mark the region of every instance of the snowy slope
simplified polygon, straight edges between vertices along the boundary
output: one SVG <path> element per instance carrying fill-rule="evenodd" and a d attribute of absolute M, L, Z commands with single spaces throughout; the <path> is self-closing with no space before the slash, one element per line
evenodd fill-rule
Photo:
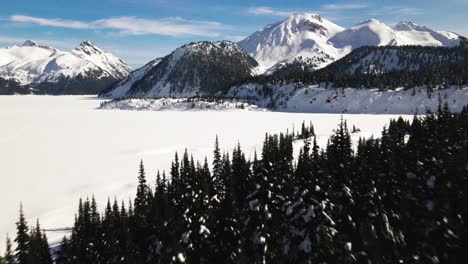
<path fill-rule="evenodd" d="M 110 109 L 129 110 L 164 111 L 168 110 L 185 111 L 213 110 L 217 111 L 234 110 L 274 111 L 279 112 L 306 113 L 337 113 L 360 114 L 404 114 L 409 115 L 426 113 L 427 110 L 436 111 L 439 105 L 439 99 L 443 102 L 447 102 L 451 111 L 458 112 L 468 103 L 468 87 L 460 88 L 453 87 L 431 91 L 425 88 L 416 87 L 409 89 L 399 89 L 382 91 L 378 89 L 357 89 L 353 88 L 339 89 L 327 89 L 314 85 L 305 87 L 297 84 L 279 85 L 266 85 L 249 84 L 231 88 L 224 100 L 214 100 L 207 98 L 160 98 L 154 99 L 150 98 L 138 99 L 133 98 L 110 101 L 102 104 L 100 109 L 112 110 Z"/>
<path fill-rule="evenodd" d="M 378 74 L 393 71 L 415 71 L 427 69 L 437 69 L 438 72 L 443 67 L 451 66 L 463 63 L 465 56 L 463 50 L 458 48 L 436 48 L 432 47 L 398 46 L 372 47 L 367 46 L 356 49 L 342 59 L 327 66 L 323 71 L 339 74 Z"/>
<path fill-rule="evenodd" d="M 232 88 L 227 96 L 251 104 L 281 112 L 322 113 L 341 113 L 364 114 L 424 114 L 428 108 L 435 112 L 439 104 L 439 97 L 443 102 L 447 102 L 451 110 L 458 112 L 468 103 L 468 87 L 460 88 L 450 88 L 437 90 L 432 92 L 425 88 L 421 88 L 417 87 L 405 90 L 401 89 L 382 91 L 375 89 L 357 89 L 353 88 L 339 89 L 330 89 L 322 88 L 316 85 L 303 87 L 301 85 L 289 84 L 284 86 L 274 85 L 260 85 L 250 84 Z"/>
<path fill-rule="evenodd" d="M 250 77 L 254 73 L 255 69 L 258 65 L 256 61 L 243 51 L 239 45 L 228 41 L 214 42 L 203 41 L 201 42 L 187 44 L 178 48 L 173 52 L 156 63 L 151 63 L 145 66 L 128 79 L 116 85 L 113 89 L 102 94 L 102 96 L 116 98 L 131 96 L 142 97 L 187 97 L 205 94 L 211 94 L 222 90 L 226 91 L 235 83 L 240 80 Z"/>
<path fill-rule="evenodd" d="M 436 31 L 424 26 L 420 26 L 411 22 L 400 22 L 393 27 L 391 27 L 375 19 L 371 19 L 347 29 L 330 39 L 334 46 L 338 48 L 350 47 L 353 49 L 364 46 L 398 46 L 409 45 L 432 46 L 437 46 L 452 47 L 460 44 L 460 36 L 454 33 L 443 31 Z"/>
<path fill-rule="evenodd" d="M 158 58 L 148 63 L 142 67 L 135 70 L 129 74 L 127 78 L 123 80 L 110 89 L 102 92 L 102 96 L 103 95 L 113 98 L 117 98 L 124 97 L 135 83 L 137 81 L 141 78 L 150 70 L 159 63 L 161 62 L 162 58 Z"/>
<path fill-rule="evenodd" d="M 14 46 L 0 49 L 0 77 L 7 79 L 14 79 L 18 81 L 23 85 L 28 84 L 35 84 L 45 82 L 57 82 L 60 78 L 65 77 L 73 78 L 79 76 L 83 78 L 101 79 L 106 78 L 112 78 L 118 80 L 125 78 L 131 70 L 129 66 L 117 57 L 100 49 L 88 41 L 85 41 L 70 52 L 66 52 L 50 47 L 40 45 L 28 40 L 21 46 Z"/>
<path fill-rule="evenodd" d="M 328 43 L 328 39 L 345 29 L 327 20 L 316 14 L 297 13 L 280 22 L 269 25 L 243 40 L 239 42 L 243 49 L 257 60 L 263 68 L 265 70 L 272 67 L 279 62 L 289 62 L 299 57 L 315 58 L 319 65 L 326 64 L 341 56 L 341 52 Z"/>
<path fill-rule="evenodd" d="M 262 72 L 270 73 L 280 68 L 286 63 L 298 63 L 311 66 L 309 69 L 315 70 L 326 66 L 334 61 L 338 60 L 355 49 L 364 46 L 412 45 L 453 47 L 460 44 L 462 37 L 454 33 L 434 30 L 408 22 L 400 22 L 396 26 L 391 27 L 375 19 L 365 21 L 347 29 L 341 27 L 315 14 L 294 14 L 282 21 L 268 26 L 256 32 L 239 43 L 245 51 L 255 58 L 262 67 Z"/>
<path fill-rule="evenodd" d="M 349 48 L 354 49 L 363 46 L 375 46 L 398 45 L 398 37 L 396 32 L 391 28 L 383 23 L 379 21 L 374 19 L 370 19 L 343 31 L 339 33 L 329 40 L 331 41 L 336 48 L 342 49 L 343 48 Z"/>
<path fill-rule="evenodd" d="M 414 23 L 410 22 L 399 22 L 394 28 L 398 35 L 400 43 L 397 44 L 402 45 L 412 45 L 435 46 L 440 46 L 451 47 L 456 46 L 460 44 L 460 36 L 454 33 L 445 31 L 436 31 L 431 29 L 424 26 L 420 26 Z"/>

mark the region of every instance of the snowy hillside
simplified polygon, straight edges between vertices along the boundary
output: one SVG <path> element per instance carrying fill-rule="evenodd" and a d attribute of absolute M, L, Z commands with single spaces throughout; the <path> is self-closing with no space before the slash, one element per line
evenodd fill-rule
<path fill-rule="evenodd" d="M 341 49 L 347 47 L 353 49 L 363 46 L 376 46 L 397 45 L 397 33 L 391 28 L 385 24 L 379 21 L 374 19 L 370 19 L 343 31 L 334 36 L 330 41 L 337 48 Z"/>
<path fill-rule="evenodd" d="M 327 20 L 316 14 L 294 14 L 282 21 L 268 26 L 256 32 L 238 43 L 260 63 L 262 71 L 269 73 L 287 63 L 298 62 L 311 66 L 311 70 L 319 69 L 341 58 L 356 48 L 364 46 L 385 46 L 390 45 L 394 46 L 411 45 L 452 47 L 460 44 L 462 37 L 454 33 L 434 30 L 408 22 L 401 22 L 392 27 L 374 19 L 367 20 L 352 27 L 345 29 Z"/>
<path fill-rule="evenodd" d="M 376 74 L 394 71 L 416 71 L 425 69 L 446 67 L 452 65 L 460 64 L 464 62 L 466 53 L 462 48 L 450 48 L 452 49 L 443 48 L 412 46 L 397 47 L 393 46 L 385 46 L 383 47 L 362 47 L 354 50 L 342 59 L 329 65 L 323 71 L 339 74 L 346 74 L 350 75 L 357 74 Z"/>
<path fill-rule="evenodd" d="M 108 96 L 110 96 L 116 98 L 125 96 L 125 95 L 137 81 L 141 78 L 156 65 L 161 62 L 162 58 L 158 58 L 152 61 L 151 61 L 142 67 L 135 70 L 130 73 L 125 79 L 118 83 L 114 86 L 109 87 L 109 89 L 102 91 L 101 95 L 105 95 L 111 92 Z"/>
<path fill-rule="evenodd" d="M 226 99 L 196 98 L 184 98 L 174 99 L 168 98 L 150 99 L 125 99 L 106 102 L 101 105 L 100 109 L 141 110 L 161 111 L 168 110 L 189 111 L 198 110 L 217 110 L 242 109 L 259 111 L 264 110 L 283 112 L 312 113 L 338 113 L 361 114 L 425 114 L 428 109 L 436 111 L 439 105 L 439 99 L 443 102 L 447 102 L 452 111 L 459 112 L 468 103 L 468 87 L 462 88 L 450 88 L 433 91 L 423 88 L 402 89 L 383 91 L 376 89 L 356 89 L 352 88 L 342 89 L 327 89 L 316 86 L 302 87 L 296 84 L 291 84 L 283 86 L 273 85 L 262 85 L 250 84 L 232 88 L 226 95 Z"/>
<path fill-rule="evenodd" d="M 33 42 L 28 40 L 21 46 L 14 46 L 0 49 L 0 77 L 16 81 L 23 85 L 29 85 L 34 86 L 47 84 L 47 86 L 52 86 L 56 83 L 62 82 L 62 87 L 64 81 L 70 82 L 75 79 L 89 81 L 103 80 L 107 83 L 118 81 L 126 77 L 131 70 L 129 66 L 124 62 L 110 53 L 103 51 L 89 41 L 85 41 L 68 53 L 51 47 L 39 45 Z M 49 88 L 53 90 L 56 88 Z"/>
<path fill-rule="evenodd" d="M 421 26 L 411 22 L 399 22 L 394 28 L 398 35 L 400 41 L 399 45 L 412 45 L 435 46 L 443 46 L 450 47 L 455 46 L 460 44 L 460 36 L 454 33 L 446 31 L 436 31 L 431 29 L 424 26 Z"/>
<path fill-rule="evenodd" d="M 302 87 L 294 84 L 290 84 L 285 86 L 265 85 L 246 85 L 238 87 L 234 87 L 226 96 L 240 99 L 244 98 L 246 102 L 277 111 L 292 112 L 323 113 L 386 114 L 424 114 L 428 108 L 435 112 L 439 104 L 439 99 L 443 102 L 447 102 L 451 110 L 457 112 L 461 111 L 468 101 L 468 87 L 462 88 L 452 88 L 437 90 L 431 92 L 425 88 L 415 88 L 404 90 L 402 89 L 383 91 L 376 89 L 356 89 L 352 88 L 342 89 L 327 89 L 316 86 L 312 86 Z"/>
<path fill-rule="evenodd" d="M 182 96 L 188 97 L 203 94 L 212 94 L 221 91 L 226 91 L 235 83 L 251 76 L 258 65 L 249 55 L 245 53 L 239 45 L 228 41 L 216 42 L 210 42 L 205 41 L 201 42 L 188 44 L 181 47 L 159 61 L 151 63 L 138 70 L 128 79 L 118 84 L 108 92 L 102 95 L 106 97 L 117 98 L 129 96 L 145 97 Z"/>

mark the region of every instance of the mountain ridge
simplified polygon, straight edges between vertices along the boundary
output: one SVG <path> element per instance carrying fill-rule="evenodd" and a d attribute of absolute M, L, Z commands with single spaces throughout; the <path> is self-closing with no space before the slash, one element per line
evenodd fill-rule
<path fill-rule="evenodd" d="M 183 45 L 172 52 L 153 65 L 146 65 L 134 72 L 133 77 L 123 81 L 107 92 L 100 96 L 115 98 L 133 96 L 141 97 L 186 96 L 192 96 L 215 93 L 221 90 L 227 90 L 240 79 L 246 78 L 252 76 L 258 64 L 255 60 L 245 53 L 238 44 L 228 41 L 219 41 L 215 42 L 201 41 Z"/>
<path fill-rule="evenodd" d="M 245 51 L 260 63 L 262 72 L 270 73 L 285 64 L 293 62 L 299 59 L 306 62 L 311 70 L 315 70 L 323 68 L 329 64 L 342 58 L 356 48 L 364 46 L 398 46 L 411 45 L 452 47 L 464 42 L 464 37 L 458 34 L 446 31 L 439 31 L 411 22 L 400 22 L 394 26 L 390 26 L 376 19 L 366 20 L 348 28 L 344 28 L 316 14 L 308 13 L 296 13 L 281 21 L 269 25 L 257 31 L 238 43 L 243 47 Z M 297 25 L 311 25 L 311 28 L 303 27 Z M 317 31 L 309 31 L 312 29 L 321 29 Z M 328 34 L 323 34 L 325 29 Z"/>
<path fill-rule="evenodd" d="M 88 40 L 82 42 L 81 44 L 70 51 L 64 51 L 51 47 L 38 44 L 32 40 L 27 40 L 20 46 L 12 46 L 4 48 L 0 48 L 0 77 L 6 79 L 16 82 L 23 86 L 34 87 L 30 89 L 31 92 L 48 93 L 53 90 L 55 94 L 67 93 L 67 86 L 70 82 L 74 82 L 73 94 L 77 94 L 95 93 L 110 84 L 125 78 L 132 69 L 126 63 L 112 54 L 104 51 Z M 78 80 L 82 81 L 85 80 L 88 86 L 83 86 L 81 92 L 77 82 Z M 66 87 L 55 87 L 53 86 L 65 86 Z M 41 91 L 36 90 L 39 86 Z M 2 90 L 6 93 L 6 89 Z"/>

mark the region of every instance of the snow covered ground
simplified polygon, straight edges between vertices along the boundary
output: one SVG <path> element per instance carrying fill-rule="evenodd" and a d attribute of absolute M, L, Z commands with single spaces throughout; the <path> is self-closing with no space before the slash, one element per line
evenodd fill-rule
<path fill-rule="evenodd" d="M 148 111 L 165 111 L 169 110 L 178 111 L 204 111 L 209 110 L 224 111 L 241 110 L 241 109 L 253 111 L 268 111 L 267 109 L 259 107 L 255 105 L 235 100 L 223 100 L 218 102 L 212 101 L 214 102 L 207 101 L 203 99 L 185 98 L 166 98 L 144 99 L 135 99 L 125 99 L 105 102 L 100 107 L 100 109 L 109 110 L 116 109 L 125 110 Z"/>
<path fill-rule="evenodd" d="M 221 111 L 138 111 L 97 110 L 102 101 L 93 97 L 73 96 L 0 96 L 0 197 L 2 212 L 0 216 L 0 251 L 4 250 L 4 238 L 7 232 L 14 236 L 20 200 L 31 225 L 38 216 L 44 228 L 59 230 L 47 232 L 50 240 L 57 241 L 65 233 L 59 229 L 71 226 L 79 198 L 94 194 L 102 208 L 108 198 L 127 199 L 134 194 L 139 160 L 144 160 L 149 180 L 155 179 L 156 169 L 168 169 L 175 152 L 182 152 L 186 147 L 198 159 L 211 156 L 215 135 L 219 135 L 222 149 L 229 150 L 239 142 L 251 153 L 260 146 L 266 132 L 274 133 L 300 128 L 301 123 L 312 121 L 322 146 L 326 145 L 326 140 L 340 120 L 340 114 L 308 114 L 255 111 L 236 109 Z M 346 115 L 350 128 L 353 124 L 363 131 L 352 138 L 356 141 L 359 136 L 378 136 L 383 126 L 398 116 L 386 115 Z"/>
<path fill-rule="evenodd" d="M 404 114 L 408 115 L 419 114 L 425 114 L 428 108 L 434 112 L 438 110 L 439 100 L 443 103 L 447 102 L 451 111 L 459 112 L 468 102 L 468 87 L 460 88 L 451 87 L 430 92 L 425 88 L 413 88 L 405 90 L 402 88 L 394 90 L 381 91 L 377 89 L 329 89 L 321 88 L 316 85 L 307 86 L 303 87 L 295 84 L 290 84 L 282 86 L 274 85 L 266 85 L 249 84 L 231 88 L 226 98 L 237 98 L 218 102 L 204 101 L 205 99 L 184 98 L 128 99 L 107 102 L 100 107 L 104 109 L 137 110 L 148 110 L 155 111 L 168 110 L 191 111 L 208 109 L 222 111 L 237 109 L 242 109 L 260 111 L 269 111 L 301 113 L 311 113 L 388 114 Z"/>
<path fill-rule="evenodd" d="M 425 88 L 412 88 L 405 90 L 401 88 L 393 90 L 381 91 L 377 89 L 355 89 L 351 88 L 341 89 L 328 89 L 319 87 L 316 85 L 302 87 L 301 85 L 291 84 L 281 86 L 273 85 L 269 85 L 266 93 L 263 85 L 251 84 L 231 88 L 227 96 L 241 99 L 246 98 L 248 102 L 263 107 L 270 107 L 273 103 L 275 111 L 292 112 L 315 113 L 347 113 L 356 114 L 360 113 L 373 114 L 425 114 L 427 109 L 436 112 L 439 105 L 439 100 L 443 103 L 447 102 L 451 111 L 460 112 L 464 106 L 468 104 L 468 87 L 460 88 L 451 87 L 430 92 Z"/>

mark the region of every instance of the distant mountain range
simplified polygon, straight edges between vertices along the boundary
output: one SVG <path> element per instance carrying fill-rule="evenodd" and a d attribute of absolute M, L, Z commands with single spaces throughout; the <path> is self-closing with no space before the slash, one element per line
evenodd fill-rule
<path fill-rule="evenodd" d="M 241 41 L 239 43 L 247 53 L 254 57 L 261 66 L 263 71 L 267 71 L 278 68 L 278 64 L 290 63 L 297 60 L 304 60 L 315 69 L 322 68 L 348 54 L 354 49 L 364 46 L 396 46 L 411 45 L 452 47 L 460 44 L 462 40 L 461 35 L 445 31 L 437 31 L 409 22 L 401 22 L 392 27 L 374 19 L 368 20 L 346 29 L 333 23 L 316 14 L 299 13 L 291 15 L 286 19 L 277 23 L 269 25 Z"/>
<path fill-rule="evenodd" d="M 184 45 L 165 57 L 155 59 L 144 66 L 132 72 L 127 64 L 113 55 L 100 49 L 87 40 L 68 53 L 49 47 L 39 45 L 31 41 L 26 41 L 23 46 L 16 46 L 0 49 L 0 93 L 82 94 L 97 93 L 110 98 L 131 97 L 165 97 L 170 96 L 183 97 L 199 95 L 212 95 L 228 91 L 233 85 L 256 76 L 269 75 L 293 71 L 299 74 L 304 71 L 313 72 L 328 66 L 336 73 L 345 74 L 361 74 L 385 72 L 399 70 L 418 70 L 431 65 L 452 64 L 464 59 L 455 53 L 441 51 L 442 57 L 426 49 L 416 50 L 421 46 L 443 47 L 448 48 L 468 44 L 467 39 L 455 33 L 435 30 L 409 22 L 401 22 L 394 26 L 389 26 L 375 19 L 368 20 L 349 28 L 344 28 L 315 14 L 300 13 L 292 15 L 282 21 L 267 26 L 238 43 L 226 41 L 214 42 L 203 41 Z M 390 50 L 367 50 L 358 48 L 369 47 L 396 47 Z M 413 50 L 400 51 L 407 46 L 415 46 Z M 349 54 L 355 50 L 361 52 Z"/>
<path fill-rule="evenodd" d="M 21 46 L 14 46 L 0 49 L 0 78 L 4 79 L 21 87 L 20 93 L 24 93 L 31 92 L 43 94 L 95 94 L 106 88 L 127 77 L 131 69 L 125 62 L 111 54 L 102 50 L 89 41 L 85 41 L 68 53 L 48 46 L 39 45 L 32 41 L 28 40 Z M 0 93 L 7 93 L 8 89 L 0 87 Z"/>

